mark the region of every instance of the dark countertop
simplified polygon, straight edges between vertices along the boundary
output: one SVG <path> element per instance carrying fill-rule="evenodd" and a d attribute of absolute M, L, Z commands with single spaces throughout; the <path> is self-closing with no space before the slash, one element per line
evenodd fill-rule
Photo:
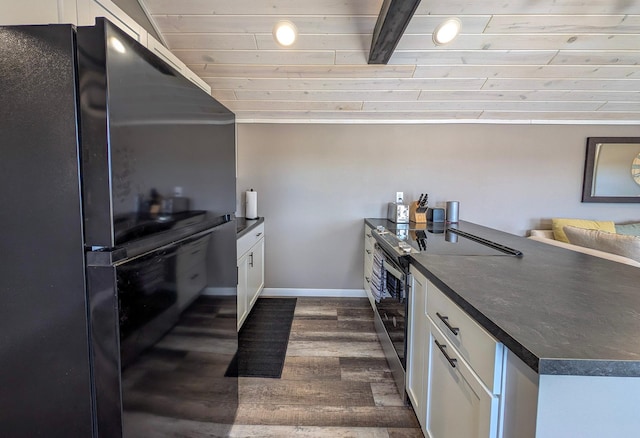
<path fill-rule="evenodd" d="M 257 219 L 249 219 L 242 217 L 237 217 L 236 220 L 237 239 L 238 239 L 260 224 L 264 222 L 264 217 L 260 217 Z"/>
<path fill-rule="evenodd" d="M 412 263 L 431 281 L 489 332 L 504 344 L 533 369 L 541 374 L 611 376 L 640 376 L 640 269 L 634 267 L 542 243 L 477 225 L 464 222 L 464 230 L 524 252 L 522 257 L 505 256 L 448 256 L 429 253 L 412 254 Z M 365 219 L 374 228 L 382 223 L 377 219 Z"/>

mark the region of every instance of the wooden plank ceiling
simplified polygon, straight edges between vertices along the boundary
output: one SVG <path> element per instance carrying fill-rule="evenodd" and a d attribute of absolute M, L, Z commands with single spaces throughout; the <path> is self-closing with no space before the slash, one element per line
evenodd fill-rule
<path fill-rule="evenodd" d="M 605 121 L 630 124 L 640 122 L 640 0 L 422 0 L 387 65 L 367 65 L 372 35 L 383 0 L 141 0 L 169 49 L 212 86 L 212 95 L 235 112 L 239 122 L 270 121 L 352 121 L 356 122 L 469 120 L 543 122 Z M 435 46 L 431 34 L 437 25 L 450 15 L 460 18 L 463 32 L 448 46 Z M 279 48 L 272 36 L 273 25 L 283 18 L 295 23 L 299 31 L 299 39 L 291 49 Z"/>

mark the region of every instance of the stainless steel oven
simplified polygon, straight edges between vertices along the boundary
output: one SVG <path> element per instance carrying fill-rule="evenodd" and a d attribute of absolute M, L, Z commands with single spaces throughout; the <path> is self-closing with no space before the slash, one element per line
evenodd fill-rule
<path fill-rule="evenodd" d="M 394 248 L 394 238 L 388 230 L 380 229 L 373 231 L 373 235 L 376 240 L 374 259 L 372 290 L 375 299 L 374 318 L 377 333 L 400 394 L 405 394 L 405 402 L 407 399 L 404 389 L 405 383 L 407 321 L 408 313 L 408 296 L 410 292 L 409 253 L 400 248 Z"/>

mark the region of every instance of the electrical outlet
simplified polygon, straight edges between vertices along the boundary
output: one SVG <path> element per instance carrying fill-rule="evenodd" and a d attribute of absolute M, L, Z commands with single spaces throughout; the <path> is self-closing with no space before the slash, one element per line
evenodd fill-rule
<path fill-rule="evenodd" d="M 396 203 L 401 204 L 403 203 L 403 197 L 404 199 L 403 192 L 396 192 Z"/>

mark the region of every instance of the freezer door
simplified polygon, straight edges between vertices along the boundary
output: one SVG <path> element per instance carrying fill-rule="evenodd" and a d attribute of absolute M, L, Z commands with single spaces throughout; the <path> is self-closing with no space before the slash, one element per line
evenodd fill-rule
<path fill-rule="evenodd" d="M 98 19 L 96 27 L 78 28 L 79 80 L 81 113 L 83 188 L 86 242 L 88 246 L 113 247 L 140 236 L 140 232 L 151 232 L 181 225 L 180 221 L 191 213 L 206 212 L 214 217 L 235 212 L 235 115 L 151 52 L 104 19 Z"/>

